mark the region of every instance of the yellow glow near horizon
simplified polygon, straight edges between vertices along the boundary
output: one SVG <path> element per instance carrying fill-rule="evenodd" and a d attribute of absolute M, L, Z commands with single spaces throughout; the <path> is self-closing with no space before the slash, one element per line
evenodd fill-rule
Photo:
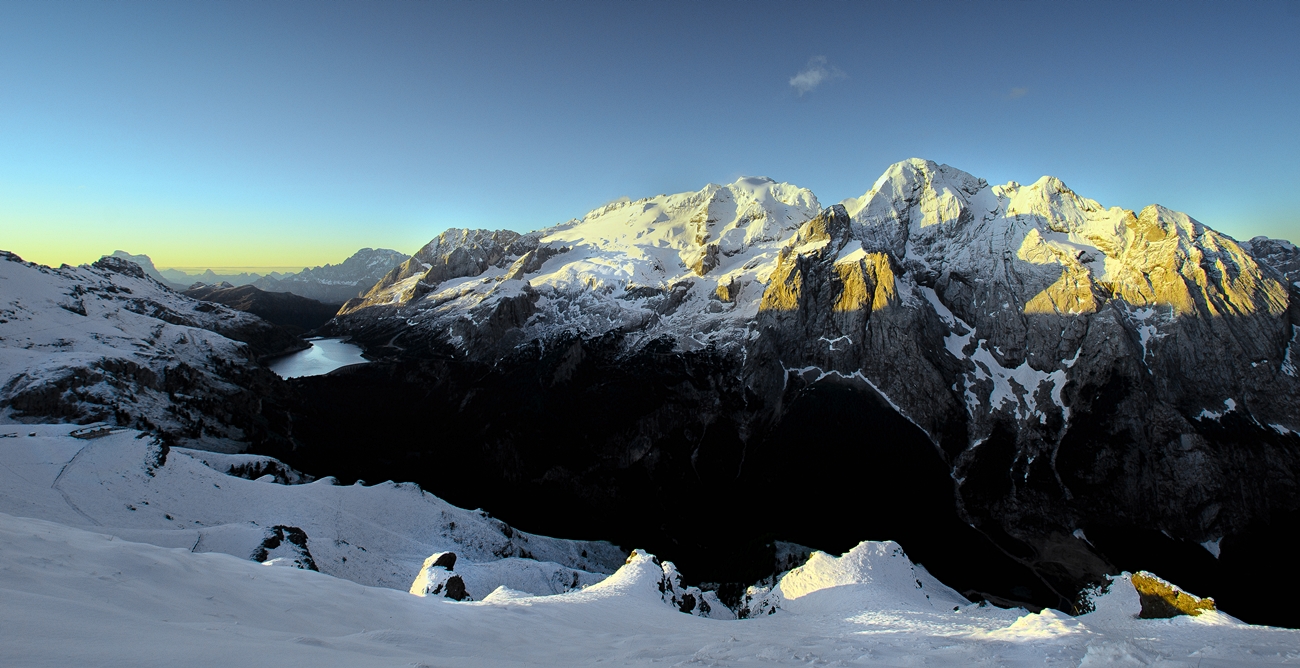
<path fill-rule="evenodd" d="M 223 243 L 221 239 L 199 238 L 191 242 L 137 235 L 86 234 L 83 230 L 65 230 L 67 241 L 55 241 L 30 235 L 6 233 L 0 243 L 0 249 L 14 252 L 25 260 L 52 266 L 63 264 L 75 265 L 91 263 L 120 249 L 132 254 L 148 255 L 159 270 L 173 268 L 197 274 L 208 268 L 229 270 L 229 273 L 251 272 L 260 273 L 295 271 L 308 267 L 340 263 L 362 247 L 376 247 L 376 244 L 314 244 L 309 248 L 303 248 L 292 238 L 273 239 L 269 234 L 256 242 L 268 246 L 262 249 L 249 248 L 249 244 Z"/>
<path fill-rule="evenodd" d="M 239 213 L 148 212 L 144 213 L 115 211 L 107 207 L 97 214 L 84 211 L 38 211 L 15 209 L 0 200 L 0 249 L 15 253 L 25 260 L 51 266 L 87 264 L 118 250 L 149 256 L 159 269 L 176 268 L 200 272 L 207 268 L 221 268 L 260 273 L 295 271 L 308 267 L 340 263 L 361 248 L 389 248 L 410 254 L 442 230 L 429 229 L 427 238 L 399 239 L 390 231 L 358 221 L 315 221 L 268 215 L 263 222 L 257 214 Z"/>

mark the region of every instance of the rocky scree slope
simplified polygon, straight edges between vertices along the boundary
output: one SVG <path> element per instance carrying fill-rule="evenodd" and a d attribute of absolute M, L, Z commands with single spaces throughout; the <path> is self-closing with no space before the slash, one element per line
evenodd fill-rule
<path fill-rule="evenodd" d="M 1102 206 L 1047 176 L 1032 184 L 993 185 L 946 165 L 913 159 L 891 166 L 864 195 L 824 209 L 810 191 L 756 177 L 695 192 L 615 203 L 563 224 L 526 235 L 505 231 L 448 230 L 340 313 L 330 328 L 408 365 L 399 371 L 379 365 L 360 374 L 399 374 L 443 404 L 448 421 L 480 409 L 489 426 L 454 437 L 518 478 L 586 502 L 616 494 L 597 478 L 614 471 L 655 480 L 697 478 L 694 488 L 725 487 L 761 466 L 774 467 L 765 480 L 797 493 L 820 485 L 779 475 L 829 421 L 867 415 L 865 426 L 840 432 L 820 463 L 800 463 L 812 482 L 853 460 L 864 442 L 924 442 L 947 474 L 955 512 L 1037 580 L 1004 592 L 1009 598 L 1067 606 L 1080 587 L 1118 569 L 1128 546 L 1150 541 L 1156 552 L 1194 547 L 1206 559 L 1254 532 L 1291 522 L 1300 503 L 1300 406 L 1293 352 L 1300 315 L 1289 244 L 1260 238 L 1242 245 L 1181 213 L 1153 205 L 1138 212 Z M 529 406 L 561 399 L 495 391 L 513 385 L 543 391 L 581 392 L 600 412 L 569 405 L 569 425 L 546 423 Z M 628 391 L 617 406 L 592 395 L 612 388 Z M 577 451 L 572 460 L 548 468 L 539 461 Z M 807 398 L 841 409 L 827 416 Z M 502 410 L 531 416 L 512 422 Z M 654 386 L 637 395 L 634 381 Z"/>
<path fill-rule="evenodd" d="M 285 426 L 277 423 L 272 398 L 284 394 L 282 381 L 257 363 L 256 358 L 302 347 L 302 343 L 290 333 L 251 314 L 182 296 L 149 277 L 135 262 L 107 256 L 92 265 L 52 268 L 23 261 L 12 253 L 0 252 L 0 422 L 64 421 L 85 424 L 99 421 L 155 432 L 169 441 L 206 449 L 241 450 L 248 441 L 284 433 Z"/>
<path fill-rule="evenodd" d="M 305 268 L 300 272 L 280 277 L 264 276 L 251 284 L 267 292 L 285 292 L 312 299 L 328 304 L 341 304 L 364 293 L 396 266 L 407 260 L 409 256 L 394 250 L 363 248 L 337 265 L 327 264 L 319 267 Z"/>

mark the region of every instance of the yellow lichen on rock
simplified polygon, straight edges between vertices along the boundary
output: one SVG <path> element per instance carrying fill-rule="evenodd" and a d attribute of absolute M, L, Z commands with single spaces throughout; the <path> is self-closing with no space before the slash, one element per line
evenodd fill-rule
<path fill-rule="evenodd" d="M 1141 605 L 1140 618 L 1169 618 L 1180 615 L 1198 615 L 1207 610 L 1212 611 L 1217 609 L 1213 598 L 1203 598 L 1187 593 L 1171 583 L 1148 572 L 1143 571 L 1133 574 L 1131 579 L 1140 599 Z"/>

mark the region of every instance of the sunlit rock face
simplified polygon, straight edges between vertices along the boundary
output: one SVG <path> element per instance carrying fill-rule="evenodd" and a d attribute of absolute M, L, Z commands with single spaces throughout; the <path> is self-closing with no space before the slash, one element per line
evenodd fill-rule
<path fill-rule="evenodd" d="M 1152 205 L 1138 212 L 1100 205 L 1051 178 L 997 185 L 945 165 L 914 159 L 893 165 L 861 196 L 824 209 L 810 191 L 756 177 L 676 195 L 613 203 L 571 221 L 532 233 L 452 230 L 437 238 L 337 318 L 331 327 L 396 360 L 438 360 L 425 379 L 409 364 L 403 377 L 450 406 L 447 418 L 479 416 L 495 425 L 559 399 L 488 391 L 520 382 L 535 393 L 578 392 L 640 378 L 658 389 L 618 405 L 596 395 L 564 424 L 520 417 L 507 433 L 464 435 L 460 447 L 484 449 L 484 467 L 505 466 L 505 476 L 579 499 L 610 498 L 603 475 L 633 471 L 660 481 L 684 474 L 721 488 L 760 475 L 746 466 L 781 466 L 779 455 L 755 464 L 754 451 L 795 456 L 823 425 L 809 424 L 809 398 L 832 388 L 851 388 L 850 409 L 875 416 L 878 407 L 906 426 L 889 438 L 925 442 L 943 467 L 956 513 L 1037 575 L 1040 582 L 1006 598 L 1043 598 L 1035 590 L 1064 596 L 1116 568 L 1125 531 L 1151 532 L 1194 545 L 1240 534 L 1300 507 L 1300 394 L 1294 357 L 1299 319 L 1293 245 L 1263 238 L 1242 245 L 1179 212 Z M 535 446 L 560 430 L 581 454 L 570 467 L 544 466 Z M 843 464 L 832 458 L 808 469 L 811 481 L 783 481 L 794 494 L 815 489 L 817 474 Z M 841 454 L 880 437 L 868 428 L 837 443 Z M 491 395 L 512 397 L 493 410 Z M 1073 536 L 1084 527 L 1091 542 Z"/>

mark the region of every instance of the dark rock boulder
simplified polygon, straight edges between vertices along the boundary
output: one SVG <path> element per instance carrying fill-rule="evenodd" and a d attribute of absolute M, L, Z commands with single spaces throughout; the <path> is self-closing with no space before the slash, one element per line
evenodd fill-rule
<path fill-rule="evenodd" d="M 254 549 L 250 559 L 261 563 L 317 571 L 317 567 L 308 547 L 308 537 L 301 528 L 289 526 L 277 525 L 268 529 L 262 542 Z"/>
<path fill-rule="evenodd" d="M 472 600 L 461 577 L 453 572 L 457 557 L 453 552 L 440 552 L 432 555 L 426 559 L 419 573 L 410 588 L 410 593 L 420 596 L 440 596 L 458 601 Z"/>

